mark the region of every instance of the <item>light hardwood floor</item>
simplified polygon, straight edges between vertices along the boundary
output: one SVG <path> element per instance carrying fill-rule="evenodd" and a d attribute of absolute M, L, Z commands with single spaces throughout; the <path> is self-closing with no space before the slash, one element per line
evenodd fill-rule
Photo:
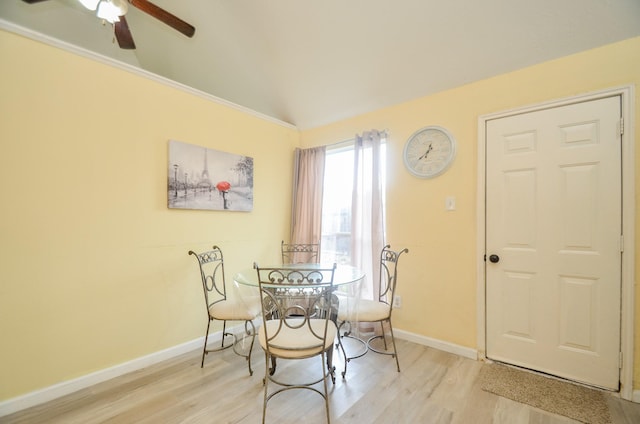
<path fill-rule="evenodd" d="M 54 424 L 127 423 L 190 423 L 261 423 L 263 392 L 264 357 L 260 348 L 256 347 L 253 352 L 254 376 L 249 376 L 244 359 L 234 354 L 231 349 L 206 356 L 204 369 L 200 369 L 200 352 L 196 351 L 97 385 L 48 403 L 0 419 L 0 423 Z M 342 361 L 337 350 L 333 357 L 338 370 L 335 386 L 329 382 L 332 423 L 395 423 L 448 423 L 568 424 L 576 421 L 539 410 L 483 391 L 476 382 L 482 363 L 399 339 L 398 344 L 402 373 L 397 373 L 392 357 L 371 353 L 350 362 L 346 380 L 341 378 Z M 303 422 L 309 424 L 325 422 L 323 402 L 319 395 L 306 391 L 288 391 L 272 399 L 268 405 L 267 422 L 283 424 Z M 608 401 L 614 424 L 640 423 L 640 406 L 609 394 Z M 278 372 L 295 372 L 293 368 L 279 363 Z"/>

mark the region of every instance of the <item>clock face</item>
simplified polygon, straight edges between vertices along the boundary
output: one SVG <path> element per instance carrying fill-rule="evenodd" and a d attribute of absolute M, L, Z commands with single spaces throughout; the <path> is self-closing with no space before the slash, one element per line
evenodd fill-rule
<path fill-rule="evenodd" d="M 444 128 L 435 126 L 431 126 L 422 129 L 413 134 L 408 140 L 405 145 L 403 156 L 405 165 L 408 171 L 415 176 L 422 178 L 430 178 L 442 174 L 450 165 L 455 155 L 455 141 L 452 135 Z"/>

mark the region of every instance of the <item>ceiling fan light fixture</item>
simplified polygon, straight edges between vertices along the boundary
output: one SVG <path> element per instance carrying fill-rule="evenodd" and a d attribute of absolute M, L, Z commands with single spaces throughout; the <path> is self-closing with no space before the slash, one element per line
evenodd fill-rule
<path fill-rule="evenodd" d="M 103 0 L 98 3 L 97 9 L 97 16 L 111 23 L 119 22 L 120 21 L 119 17 L 125 15 L 128 9 L 127 1 L 121 0 Z"/>
<path fill-rule="evenodd" d="M 86 8 L 93 11 L 96 10 L 97 7 L 100 0 L 79 0 L 80 3 Z"/>

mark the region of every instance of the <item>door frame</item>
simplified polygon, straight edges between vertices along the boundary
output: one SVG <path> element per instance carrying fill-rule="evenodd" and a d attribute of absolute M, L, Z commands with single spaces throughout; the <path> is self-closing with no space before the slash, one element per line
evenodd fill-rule
<path fill-rule="evenodd" d="M 621 278 L 621 342 L 622 362 L 620 372 L 620 396 L 624 399 L 640 402 L 640 392 L 638 395 L 639 399 L 633 399 L 634 344 L 635 296 L 634 285 L 635 251 L 635 149 L 634 112 L 633 108 L 635 95 L 633 85 L 628 85 L 555 100 L 484 115 L 478 116 L 477 213 L 477 259 L 476 264 L 477 286 L 477 340 L 479 360 L 486 360 L 486 278 L 485 269 L 486 263 L 484 259 L 486 242 L 486 127 L 487 121 L 519 114 L 558 107 L 617 95 L 621 96 L 621 106 L 624 129 L 622 137 L 622 222 L 623 244 Z"/>

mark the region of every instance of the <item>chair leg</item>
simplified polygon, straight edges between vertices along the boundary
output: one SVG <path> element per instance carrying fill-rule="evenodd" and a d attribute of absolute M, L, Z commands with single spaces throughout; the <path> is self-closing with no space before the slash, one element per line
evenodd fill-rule
<path fill-rule="evenodd" d="M 223 335 L 222 346 L 218 349 L 220 350 L 232 347 L 235 353 L 240 356 L 244 357 L 247 363 L 250 376 L 253 375 L 253 371 L 251 363 L 251 357 L 253 348 L 255 341 L 256 331 L 255 326 L 251 319 L 244 322 L 244 334 L 239 340 L 235 333 L 226 333 L 223 324 Z M 224 344 L 224 339 L 228 336 L 232 338 L 232 343 L 226 346 Z M 245 340 L 250 339 L 249 345 L 248 349 L 245 349 Z M 238 341 L 241 340 L 241 343 Z"/>
<path fill-rule="evenodd" d="M 352 331 L 352 323 L 348 321 L 343 321 L 338 327 L 337 336 L 338 334 L 338 343 L 339 347 L 342 351 L 344 360 L 344 369 L 342 373 L 343 380 L 346 376 L 347 370 L 347 365 L 350 360 L 358 358 L 364 356 L 368 350 L 368 346 L 366 341 L 359 338 L 359 337 L 351 335 Z M 363 350 L 357 354 L 353 356 L 347 357 L 346 350 L 341 340 L 345 337 L 355 340 L 362 344 Z M 348 326 L 348 331 L 341 332 L 342 327 L 346 325 Z"/>
<path fill-rule="evenodd" d="M 382 321 L 380 322 L 381 328 L 381 333 L 383 341 L 384 349 L 384 350 L 388 350 L 388 348 L 386 340 L 386 336 L 384 326 L 384 321 Z"/>
<path fill-rule="evenodd" d="M 325 367 L 325 359 L 326 351 L 322 353 L 321 359 L 323 366 L 323 377 L 324 375 L 323 382 L 324 392 L 325 408 L 327 420 L 327 424 L 330 424 L 330 417 L 329 398 L 328 393 L 327 374 L 327 370 Z M 332 372 L 332 379 L 335 384 L 335 377 Z M 330 360 L 327 358 L 327 362 Z"/>
<path fill-rule="evenodd" d="M 385 321 L 381 321 L 382 333 L 381 335 L 375 335 L 368 340 L 367 343 L 368 349 L 380 354 L 390 355 L 395 358 L 397 367 L 397 371 L 400 372 L 399 360 L 398 357 L 393 329 L 390 319 Z M 389 331 L 391 338 L 391 342 L 393 350 L 389 351 L 386 339 L 386 334 L 384 330 L 384 322 L 387 322 L 389 326 Z M 380 350 L 372 345 L 372 340 L 383 338 L 382 339 L 383 341 L 384 350 Z"/>
<path fill-rule="evenodd" d="M 397 367 L 397 371 L 400 372 L 399 360 L 398 358 L 396 346 L 395 339 L 392 326 L 390 319 L 388 322 L 391 336 L 391 339 L 393 347 L 393 355 L 395 358 Z"/>
<path fill-rule="evenodd" d="M 205 356 L 207 352 L 207 343 L 208 339 L 209 331 L 211 320 L 209 319 L 207 324 L 207 328 L 206 330 L 204 343 L 202 356 L 201 363 L 201 368 L 203 368 L 204 360 Z"/>
<path fill-rule="evenodd" d="M 251 334 L 251 340 L 249 350 L 247 356 L 248 367 L 250 375 L 251 376 L 253 375 L 253 371 L 251 365 L 251 359 L 252 351 L 254 344 L 256 334 L 256 330 L 254 325 L 252 321 L 246 321 L 245 324 L 245 334 Z M 251 324 L 250 325 L 251 328 L 250 333 L 248 329 L 247 324 Z"/>
<path fill-rule="evenodd" d="M 269 362 L 270 356 L 265 350 L 265 375 L 263 379 L 264 392 L 263 401 L 262 424 L 265 424 L 266 416 L 266 410 L 268 399 L 268 384 L 270 372 Z"/>
<path fill-rule="evenodd" d="M 325 351 L 327 368 L 332 380 L 332 384 L 335 384 L 335 366 L 333 366 L 333 351 L 336 347 L 333 343 L 329 349 Z"/>
<path fill-rule="evenodd" d="M 346 352 L 341 340 L 343 336 L 342 336 L 340 332 L 343 326 L 346 322 L 346 321 L 339 324 L 337 332 L 338 344 L 338 349 L 342 351 L 343 356 L 344 360 L 344 369 L 342 373 L 343 380 L 345 378 L 347 370 L 347 365 L 349 360 L 347 357 Z"/>
<path fill-rule="evenodd" d="M 203 368 L 205 355 L 211 352 L 217 351 L 229 348 L 233 348 L 235 353 L 244 357 L 247 361 L 250 376 L 253 375 L 253 371 L 251 363 L 251 355 L 255 341 L 256 331 L 255 326 L 251 320 L 245 321 L 245 332 L 251 339 L 248 351 L 246 355 L 242 352 L 239 351 L 235 348 L 238 346 L 235 334 L 226 332 L 226 321 L 222 321 L 223 325 L 221 343 L 220 347 L 218 348 L 207 350 L 207 346 L 210 326 L 212 319 L 210 319 L 207 325 L 201 363 L 201 368 Z M 225 345 L 225 339 L 230 336 L 233 341 L 229 344 Z"/>
<path fill-rule="evenodd" d="M 271 360 L 270 375 L 274 375 L 276 370 L 277 362 L 275 357 L 271 357 Z"/>
<path fill-rule="evenodd" d="M 223 323 L 222 333 L 221 344 L 221 348 L 224 348 L 225 336 L 227 335 L 226 330 L 226 320 L 224 320 Z"/>

